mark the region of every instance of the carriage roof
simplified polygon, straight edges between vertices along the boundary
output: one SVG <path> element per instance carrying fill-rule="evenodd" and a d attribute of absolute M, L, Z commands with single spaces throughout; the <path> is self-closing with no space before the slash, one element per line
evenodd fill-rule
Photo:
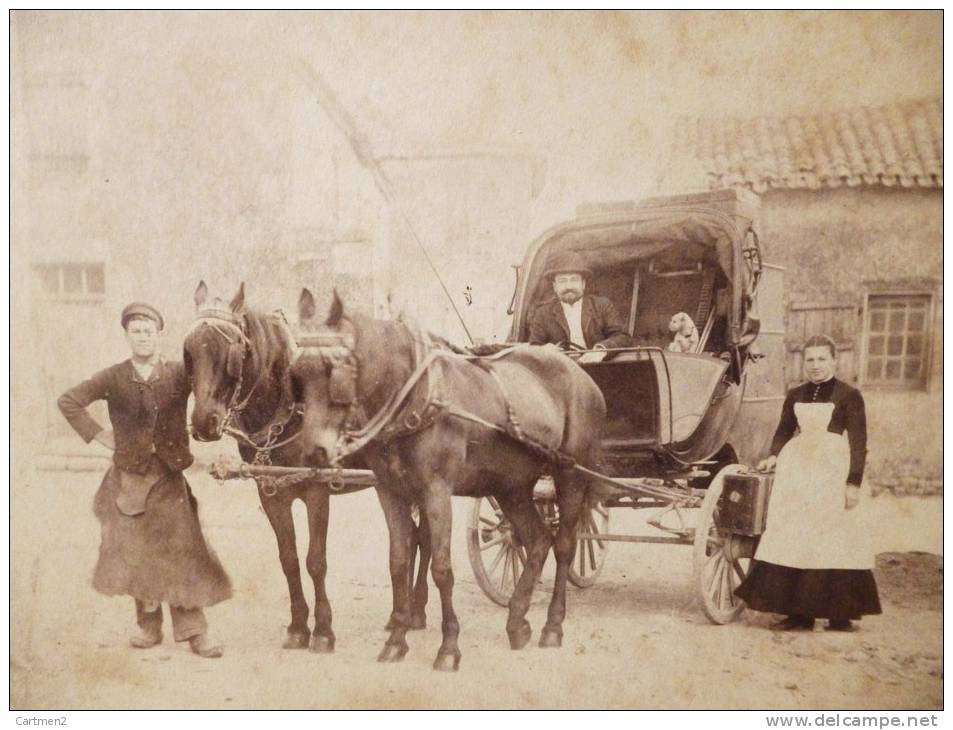
<path fill-rule="evenodd" d="M 722 283 L 732 293 L 731 322 L 736 326 L 743 315 L 741 299 L 752 287 L 752 268 L 746 264 L 745 251 L 758 248 L 755 214 L 758 198 L 731 190 L 712 193 L 650 199 L 622 210 L 580 217 L 549 229 L 531 244 L 522 263 L 520 281 L 514 302 L 514 334 L 522 333 L 532 308 L 546 292 L 548 285 L 544 280 L 549 260 L 558 252 L 572 250 L 580 254 L 594 273 L 653 259 L 664 259 L 671 263 L 702 263 L 717 269 Z"/>

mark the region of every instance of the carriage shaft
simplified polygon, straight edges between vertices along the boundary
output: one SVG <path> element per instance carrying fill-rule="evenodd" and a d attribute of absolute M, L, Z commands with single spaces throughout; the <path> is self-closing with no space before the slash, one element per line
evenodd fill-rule
<path fill-rule="evenodd" d="M 601 542 L 620 542 L 643 543 L 666 544 L 692 545 L 693 541 L 693 537 L 689 536 L 683 537 L 646 536 L 632 535 L 625 535 L 594 533 L 589 534 L 579 533 L 576 538 L 581 541 L 585 540 Z"/>

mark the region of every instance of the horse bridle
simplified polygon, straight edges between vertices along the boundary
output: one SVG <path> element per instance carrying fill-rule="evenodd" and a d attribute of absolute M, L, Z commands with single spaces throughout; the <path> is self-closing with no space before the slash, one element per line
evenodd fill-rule
<path fill-rule="evenodd" d="M 247 405 L 262 379 L 263 375 L 256 381 L 244 399 L 240 400 L 244 382 L 244 362 L 251 350 L 251 343 L 245 331 L 244 319 L 229 310 L 216 308 L 199 310 L 189 333 L 194 331 L 200 326 L 207 326 L 227 343 L 226 373 L 237 381 L 228 405 L 222 428 L 223 433 L 236 413 L 240 413 Z"/>
<path fill-rule="evenodd" d="M 334 332 L 303 336 L 298 339 L 298 356 L 305 354 L 317 357 L 329 370 L 329 399 L 333 405 L 349 407 L 340 431 L 331 463 L 338 463 L 342 459 L 360 450 L 376 439 L 387 441 L 426 428 L 433 423 L 438 413 L 446 409 L 446 403 L 428 391 L 426 401 L 419 410 L 413 409 L 408 413 L 400 415 L 406 399 L 428 371 L 438 357 L 447 354 L 433 347 L 429 336 L 423 335 L 414 339 L 424 346 L 415 352 L 415 368 L 402 387 L 396 390 L 373 416 L 368 419 L 357 396 L 358 361 L 354 353 L 354 337 L 347 333 Z"/>

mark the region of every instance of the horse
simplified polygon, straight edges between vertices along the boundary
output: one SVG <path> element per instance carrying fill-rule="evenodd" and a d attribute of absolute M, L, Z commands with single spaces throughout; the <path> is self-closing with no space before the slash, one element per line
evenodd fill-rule
<path fill-rule="evenodd" d="M 200 280 L 193 296 L 198 315 L 184 341 L 184 361 L 195 399 L 191 420 L 192 436 L 200 441 L 217 441 L 226 433 L 236 437 L 241 457 L 245 463 L 305 467 L 307 459 L 301 435 L 302 413 L 291 387 L 290 368 L 297 350 L 292 331 L 281 313 L 265 314 L 245 306 L 244 282 L 230 301 L 209 297 L 206 284 Z M 316 653 L 333 653 L 335 644 L 331 608 L 326 591 L 327 557 L 326 553 L 330 489 L 328 484 L 307 479 L 285 484 L 278 490 L 268 480 L 256 479 L 261 505 L 277 539 L 279 559 L 288 584 L 291 618 L 282 647 L 286 649 L 309 649 Z M 306 505 L 309 537 L 306 567 L 315 587 L 314 632 L 309 631 L 309 606 L 304 596 L 291 506 L 298 498 Z M 426 626 L 428 540 L 420 539 L 420 575 L 413 589 L 415 595 L 411 629 L 420 629 Z"/>
<path fill-rule="evenodd" d="M 595 467 L 607 407 L 600 389 L 578 365 L 554 348 L 521 345 L 487 358 L 468 357 L 451 351 L 408 324 L 346 313 L 337 292 L 318 338 L 298 340 L 301 351 L 292 368 L 292 378 L 304 404 L 302 447 L 313 463 L 336 464 L 349 453 L 362 453 L 375 474 L 377 492 L 389 532 L 394 624 L 377 661 L 400 662 L 409 650 L 406 639 L 412 605 L 407 590 L 411 548 L 411 504 L 419 504 L 431 530 L 431 576 L 440 594 L 442 609 L 442 642 L 433 665 L 435 670 L 454 671 L 460 666 L 459 625 L 452 601 L 454 580 L 451 564 L 451 496 L 495 496 L 528 553 L 525 566 L 509 605 L 506 629 L 512 650 L 523 649 L 533 634 L 526 616 L 533 591 L 551 546 L 557 561 L 555 587 L 539 642 L 540 647 L 561 647 L 566 606 L 566 580 L 576 546 L 576 527 L 589 493 L 589 477 L 573 466 Z M 533 486 L 544 472 L 552 473 L 561 520 L 555 539 L 533 505 Z M 304 289 L 298 304 L 301 321 L 315 320 L 314 298 Z"/>

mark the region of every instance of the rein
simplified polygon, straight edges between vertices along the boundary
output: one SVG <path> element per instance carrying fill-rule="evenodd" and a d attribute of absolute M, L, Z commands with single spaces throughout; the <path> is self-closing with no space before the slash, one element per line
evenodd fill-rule
<path fill-rule="evenodd" d="M 246 332 L 244 319 L 229 310 L 218 308 L 199 310 L 190 332 L 194 331 L 200 326 L 208 326 L 228 344 L 228 359 L 226 367 L 229 374 L 237 377 L 237 384 L 227 407 L 222 432 L 243 441 L 256 450 L 255 464 L 269 464 L 270 452 L 292 442 L 300 436 L 300 431 L 282 441 L 277 440 L 295 415 L 302 412 L 301 406 L 293 402 L 284 407 L 280 405 L 264 428 L 249 436 L 238 424 L 231 425 L 247 406 L 258 387 L 265 379 L 266 373 L 262 372 L 245 397 L 239 401 L 243 387 L 245 371 L 244 362 L 251 350 L 251 342 Z M 286 417 L 280 421 L 275 418 L 284 408 L 288 410 Z M 276 319 L 286 323 L 281 312 L 275 314 Z M 226 330 L 232 330 L 232 337 Z"/>
<path fill-rule="evenodd" d="M 489 356 L 465 355 L 438 349 L 427 335 L 412 338 L 415 344 L 415 368 L 402 387 L 394 392 L 372 418 L 359 428 L 347 427 L 361 409 L 356 396 L 356 359 L 353 354 L 354 336 L 335 333 L 298 339 L 299 352 L 315 355 L 331 368 L 330 381 L 333 395 L 336 371 L 344 362 L 353 365 L 343 377 L 352 379 L 346 388 L 351 395 L 349 414 L 340 433 L 332 460 L 334 464 L 364 448 L 373 441 L 384 436 L 387 441 L 413 433 L 433 425 L 439 415 L 444 414 L 480 425 L 506 435 L 540 457 L 563 468 L 572 468 L 576 463 L 571 457 L 538 441 L 525 433 L 506 394 L 503 382 L 487 361 L 499 359 L 510 353 L 515 348 L 508 348 Z M 397 417 L 405 401 L 436 360 L 442 357 L 463 359 L 472 362 L 490 375 L 501 392 L 506 410 L 506 425 L 495 424 L 434 396 L 432 383 L 422 408 L 410 411 L 402 420 Z"/>

